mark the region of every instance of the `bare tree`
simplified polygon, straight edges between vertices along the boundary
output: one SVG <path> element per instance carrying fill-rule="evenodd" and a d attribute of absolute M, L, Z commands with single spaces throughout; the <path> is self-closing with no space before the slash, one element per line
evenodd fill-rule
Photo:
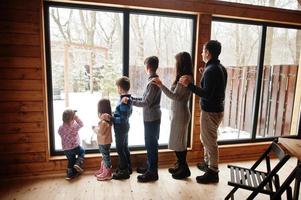
<path fill-rule="evenodd" d="M 134 34 L 137 39 L 138 43 L 137 48 L 138 48 L 137 53 L 137 57 L 135 65 L 143 65 L 144 55 L 144 34 L 145 30 L 149 17 L 147 16 L 143 17 L 145 18 L 144 20 L 138 15 L 134 15 L 132 16 L 131 17 L 131 26 Z"/>
<path fill-rule="evenodd" d="M 72 18 L 73 12 L 71 9 L 69 12 L 68 18 L 65 23 L 61 22 L 61 20 L 60 13 L 58 8 L 52 8 L 50 13 L 52 18 L 57 25 L 62 36 L 63 36 L 64 40 L 70 42 L 72 41 L 70 29 L 71 20 Z"/>
<path fill-rule="evenodd" d="M 81 20 L 82 27 L 85 33 L 85 44 L 88 45 L 94 45 L 94 38 L 96 27 L 96 12 L 94 11 L 87 11 L 83 12 L 82 10 L 79 10 L 80 22 Z"/>
<path fill-rule="evenodd" d="M 113 65 L 114 65 L 113 46 L 121 37 L 121 26 L 120 17 L 118 13 L 108 14 L 104 13 L 103 15 L 105 15 L 110 21 L 106 24 L 110 24 L 110 28 L 102 23 L 102 20 L 98 20 L 97 24 L 100 29 L 100 34 L 104 41 L 106 46 L 108 49 L 108 56 L 107 61 L 106 68 L 103 72 L 104 76 L 103 78 L 102 85 L 105 85 L 104 90 L 105 96 L 109 96 L 111 91 L 114 91 L 114 87 L 115 87 L 114 83 L 111 82 L 117 78 L 116 76 L 118 75 L 114 72 Z M 111 74 L 106 74 L 109 73 Z"/>
<path fill-rule="evenodd" d="M 174 21 L 166 20 L 167 21 L 163 21 L 164 33 L 163 31 L 164 35 L 164 40 L 165 44 L 166 64 L 167 67 L 170 67 L 170 61 L 171 63 L 170 59 L 171 57 L 169 56 L 171 52 L 169 52 L 169 49 L 170 43 L 168 42 L 171 34 L 173 32 L 171 31 L 173 26 L 174 26 Z"/>
<path fill-rule="evenodd" d="M 158 57 L 160 57 L 161 47 L 161 17 L 158 17 L 158 20 L 156 24 L 156 17 L 153 17 L 153 31 L 155 43 L 156 49 L 156 53 Z M 156 26 L 157 24 L 158 28 Z"/>

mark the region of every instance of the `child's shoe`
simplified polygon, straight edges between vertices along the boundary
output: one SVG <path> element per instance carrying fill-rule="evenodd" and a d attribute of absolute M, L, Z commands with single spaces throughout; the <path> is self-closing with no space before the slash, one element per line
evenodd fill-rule
<path fill-rule="evenodd" d="M 103 172 L 101 174 L 97 175 L 97 180 L 100 181 L 110 180 L 112 179 L 112 175 L 111 168 L 109 168 L 105 166 L 103 166 Z"/>
<path fill-rule="evenodd" d="M 83 170 L 84 158 L 80 157 L 78 157 L 75 164 L 74 163 L 74 168 L 77 172 L 81 173 L 85 170 Z"/>
<path fill-rule="evenodd" d="M 104 166 L 103 161 L 101 161 L 101 165 L 99 169 L 100 170 L 98 170 L 94 173 L 94 177 L 95 175 L 96 177 L 104 172 L 103 171 Z"/>
<path fill-rule="evenodd" d="M 65 178 L 66 180 L 70 180 L 76 177 L 77 176 L 78 176 L 77 170 L 76 172 L 75 170 L 71 168 L 67 168 L 67 176 Z"/>

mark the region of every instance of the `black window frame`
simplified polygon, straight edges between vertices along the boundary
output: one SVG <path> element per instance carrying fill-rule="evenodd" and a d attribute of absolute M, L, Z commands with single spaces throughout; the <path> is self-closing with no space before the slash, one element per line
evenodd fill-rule
<path fill-rule="evenodd" d="M 140 9 L 122 8 L 105 6 L 95 5 L 80 4 L 72 3 L 54 2 L 46 1 L 44 4 L 44 25 L 46 66 L 47 87 L 48 121 L 49 127 L 50 153 L 51 156 L 62 155 L 64 154 L 63 150 L 55 150 L 54 125 L 53 100 L 52 75 L 51 59 L 50 36 L 50 29 L 49 10 L 51 7 L 72 9 L 78 9 L 98 11 L 113 12 L 123 13 L 123 70 L 122 72 L 124 76 L 129 76 L 129 61 L 130 23 L 130 14 L 137 14 L 158 16 L 169 17 L 173 17 L 186 19 L 190 19 L 193 21 L 192 40 L 192 54 L 193 66 L 194 66 L 196 42 L 197 15 L 189 14 L 158 11 L 153 11 Z M 129 150 L 136 151 L 141 150 L 145 150 L 145 146 L 131 146 Z M 87 149 L 85 153 L 99 153 L 98 149 Z M 163 145 L 159 145 L 159 149 L 167 149 L 167 145 L 165 144 Z M 189 136 L 187 137 L 191 138 L 191 134 L 192 130 L 190 121 L 189 130 Z M 192 111 L 192 97 L 190 103 L 190 108 Z M 191 146 L 190 138 L 188 141 L 188 146 Z M 116 152 L 115 147 L 111 152 Z"/>
<path fill-rule="evenodd" d="M 262 22 L 244 19 L 238 19 L 222 17 L 212 16 L 212 22 L 221 22 L 237 24 L 254 25 L 261 26 L 261 30 L 262 30 L 259 42 L 258 61 L 257 59 L 256 78 L 255 95 L 253 101 L 255 101 L 253 108 L 252 115 L 252 127 L 251 138 L 245 139 L 238 139 L 224 140 L 218 141 L 218 145 L 236 144 L 247 143 L 251 143 L 272 141 L 279 137 L 256 138 L 257 132 L 257 127 L 259 112 L 260 104 L 262 79 L 264 62 L 265 52 L 266 37 L 267 28 L 269 27 L 278 28 L 297 29 L 301 31 L 301 26 L 295 25 L 285 24 L 270 22 Z M 286 136 L 281 136 L 288 138 L 301 138 L 301 113 L 299 113 L 298 124 L 298 131 L 296 135 Z M 300 66 L 297 70 L 297 75 L 299 70 Z M 296 81 L 295 85 L 298 82 Z"/>

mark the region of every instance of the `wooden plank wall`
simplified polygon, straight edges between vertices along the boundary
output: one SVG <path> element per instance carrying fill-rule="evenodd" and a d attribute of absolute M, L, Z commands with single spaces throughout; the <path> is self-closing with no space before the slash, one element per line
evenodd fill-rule
<path fill-rule="evenodd" d="M 10 173 L 14 173 L 18 170 L 9 172 L 10 167 L 14 165 L 21 168 L 25 165 L 30 165 L 34 163 L 43 163 L 47 161 L 47 149 L 48 149 L 45 112 L 45 95 L 44 72 L 42 62 L 42 53 L 41 49 L 42 45 L 41 30 L 42 24 L 41 1 L 24 1 L 18 0 L 16 1 L 1 1 L 0 6 L 0 67 L 0 137 L 1 176 Z"/>
<path fill-rule="evenodd" d="M 45 77 L 43 30 L 43 0 L 37 0 L 25 1 L 23 0 L 5 0 L 0 2 L 0 160 L 0 177 L 37 175 L 46 174 L 52 174 L 65 171 L 66 161 L 63 157 L 59 159 L 55 159 L 49 156 L 48 134 L 47 121 L 47 107 Z M 143 5 L 147 7 L 168 8 L 172 9 L 185 10 L 189 9 L 194 12 L 198 9 L 204 13 L 206 8 L 208 14 L 199 15 L 197 42 L 197 66 L 201 66 L 201 46 L 210 38 L 211 22 L 211 14 L 215 9 L 211 5 L 207 9 L 204 3 L 190 0 L 150 1 L 145 0 L 135 1 L 126 0 L 128 1 L 112 1 L 118 4 L 126 4 L 134 6 Z M 254 159 L 264 150 L 267 144 L 250 144 L 241 146 L 224 146 L 220 147 L 221 162 Z M 198 98 L 194 97 L 193 101 L 194 105 L 192 133 L 192 149 L 188 154 L 189 162 L 195 163 L 201 160 L 202 148 L 199 138 L 200 133 L 199 110 Z M 300 15 L 295 13 L 288 14 L 286 18 L 283 18 L 283 10 L 279 13 L 268 9 L 263 15 L 259 15 L 261 18 L 274 16 L 275 19 L 280 16 L 280 19 L 289 20 L 295 23 Z M 161 152 L 159 158 L 160 165 L 171 164 L 175 159 L 172 152 Z M 94 169 L 98 166 L 100 158 L 92 155 L 86 159 L 86 167 L 89 169 Z M 135 153 L 132 157 L 134 166 L 142 162 L 146 159 L 144 154 Z M 232 12 L 238 15 L 254 13 L 254 9 L 250 9 L 246 7 L 238 8 Z M 229 6 L 221 4 L 216 9 L 222 13 L 222 7 L 229 13 Z M 116 167 L 117 157 L 113 156 L 113 163 Z M 199 82 L 200 78 L 198 73 L 196 73 L 196 81 Z"/>

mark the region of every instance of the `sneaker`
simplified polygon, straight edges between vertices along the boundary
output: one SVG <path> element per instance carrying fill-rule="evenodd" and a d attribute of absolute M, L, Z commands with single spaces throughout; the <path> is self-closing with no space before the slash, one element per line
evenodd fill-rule
<path fill-rule="evenodd" d="M 95 171 L 94 176 L 96 176 L 96 177 L 101 174 L 102 174 L 104 166 L 103 161 L 101 161 L 101 164 L 99 170 Z"/>
<path fill-rule="evenodd" d="M 97 180 L 100 181 L 110 180 L 112 179 L 112 175 L 111 168 L 109 168 L 105 166 L 103 168 L 103 172 L 101 174 L 97 175 Z"/>
<path fill-rule="evenodd" d="M 83 170 L 84 158 L 80 157 L 78 157 L 76 161 L 76 162 L 73 167 L 74 167 L 74 168 L 77 172 L 81 173 L 85 170 Z"/>
<path fill-rule="evenodd" d="M 179 169 L 179 162 L 177 162 L 173 165 L 175 166 L 168 169 L 168 170 L 170 174 L 172 174 L 176 173 Z"/>
<path fill-rule="evenodd" d="M 159 179 L 158 174 L 159 173 L 152 173 L 148 171 L 146 173 L 138 176 L 137 177 L 138 182 L 143 182 L 143 183 L 147 182 L 151 182 L 156 181 Z"/>
<path fill-rule="evenodd" d="M 71 168 L 67 168 L 66 174 L 67 172 L 67 174 L 65 178 L 66 180 L 70 180 L 78 176 L 78 175 L 77 171 Z"/>
<path fill-rule="evenodd" d="M 207 172 L 205 172 L 205 174 L 201 176 L 197 176 L 196 179 L 197 182 L 202 184 L 213 183 L 218 183 L 219 181 L 219 177 L 218 172 L 211 170 L 213 169 L 208 168 Z"/>
<path fill-rule="evenodd" d="M 145 167 L 137 167 L 136 172 L 137 170 L 137 173 L 141 174 L 145 174 L 147 172 L 147 168 Z"/>
<path fill-rule="evenodd" d="M 115 173 L 114 173 L 112 178 L 116 180 L 120 180 L 129 179 L 130 177 L 129 170 L 127 169 L 123 169 L 125 170 L 118 169 L 118 171 L 117 169 Z"/>
<path fill-rule="evenodd" d="M 204 162 L 201 162 L 197 164 L 197 168 L 202 171 L 205 172 L 207 171 L 209 167 L 208 168 L 208 164 L 203 161 Z"/>
<path fill-rule="evenodd" d="M 186 162 L 186 164 L 179 167 L 177 171 L 173 174 L 172 175 L 173 178 L 179 180 L 184 179 L 190 176 L 191 174 L 190 170 L 187 164 Z"/>

